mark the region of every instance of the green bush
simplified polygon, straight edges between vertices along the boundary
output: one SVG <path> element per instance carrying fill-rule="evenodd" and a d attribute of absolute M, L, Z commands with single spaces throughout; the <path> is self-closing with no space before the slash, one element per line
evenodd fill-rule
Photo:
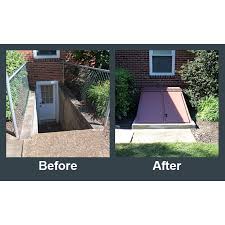
<path fill-rule="evenodd" d="M 109 99 L 110 91 L 110 83 L 109 81 L 105 81 L 95 85 L 91 85 L 87 92 L 87 96 L 90 101 L 92 102 L 96 109 L 96 116 L 99 117 L 104 117 Z"/>
<path fill-rule="evenodd" d="M 218 83 L 219 67 L 218 60 L 219 54 L 218 56 L 218 51 L 214 50 L 197 50 L 191 51 L 195 56 L 194 60 L 189 62 L 181 67 L 180 73 L 187 86 L 184 91 L 187 96 L 188 96 L 190 104 L 195 108 L 198 106 L 199 101 L 203 98 L 207 96 L 218 96 Z"/>
<path fill-rule="evenodd" d="M 11 120 L 12 114 L 11 116 L 10 106 L 9 102 L 8 95 L 6 95 L 6 119 L 7 121 Z"/>
<path fill-rule="evenodd" d="M 7 51 L 6 52 L 6 70 L 8 75 L 11 76 L 13 73 L 14 72 L 24 63 L 25 63 L 25 60 L 23 56 L 20 52 L 13 50 L 9 50 Z"/>
<path fill-rule="evenodd" d="M 24 62 L 25 64 L 25 59 L 24 59 L 22 54 L 14 50 L 8 50 L 10 51 L 6 51 L 6 70 L 8 75 L 11 76 Z M 14 81 L 12 85 L 11 83 L 11 93 L 13 100 L 15 106 L 18 100 L 18 93 L 19 81 Z M 9 100 L 7 94 L 6 99 L 6 120 L 8 121 L 12 119 L 10 108 Z"/>
<path fill-rule="evenodd" d="M 138 93 L 137 89 L 134 86 L 134 77 L 127 70 L 120 68 L 116 70 L 116 87 L 115 91 L 116 99 L 116 118 L 120 120 L 126 117 L 130 114 L 135 113 L 135 111 Z"/>
<path fill-rule="evenodd" d="M 219 102 L 218 97 L 209 96 L 211 97 L 207 97 L 201 100 L 200 101 L 197 108 L 197 118 L 203 121 L 207 121 L 214 122 L 219 120 Z"/>
<path fill-rule="evenodd" d="M 91 66 L 95 65 L 93 66 L 95 67 L 105 69 L 109 69 L 109 59 L 110 59 L 109 55 L 109 51 L 107 50 L 73 50 L 72 53 L 74 58 L 77 62 L 82 64 L 83 65 L 85 64 Z"/>

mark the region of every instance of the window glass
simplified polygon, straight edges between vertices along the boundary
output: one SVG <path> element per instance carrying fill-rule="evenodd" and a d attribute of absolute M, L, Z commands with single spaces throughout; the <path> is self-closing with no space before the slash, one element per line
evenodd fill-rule
<path fill-rule="evenodd" d="M 153 50 L 153 55 L 172 55 L 172 50 Z"/>
<path fill-rule="evenodd" d="M 158 73 L 162 72 L 163 73 L 167 73 L 165 72 L 171 73 L 172 71 L 172 56 L 152 56 L 152 63 L 153 69 L 152 67 L 152 72 Z"/>
<path fill-rule="evenodd" d="M 57 50 L 37 50 L 37 54 L 38 56 L 43 55 L 49 55 L 49 56 L 53 55 L 57 55 Z"/>
<path fill-rule="evenodd" d="M 53 103 L 53 85 L 41 85 L 41 90 L 42 104 L 46 104 Z"/>

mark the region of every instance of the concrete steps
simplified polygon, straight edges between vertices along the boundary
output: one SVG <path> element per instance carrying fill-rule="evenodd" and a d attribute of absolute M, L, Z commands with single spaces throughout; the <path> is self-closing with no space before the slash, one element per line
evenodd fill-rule
<path fill-rule="evenodd" d="M 109 143 L 107 135 L 104 131 L 100 130 L 90 129 L 85 130 L 80 130 L 66 131 L 46 133 L 40 133 L 33 136 L 32 138 L 24 140 L 23 151 L 22 156 L 25 157 L 109 157 Z"/>

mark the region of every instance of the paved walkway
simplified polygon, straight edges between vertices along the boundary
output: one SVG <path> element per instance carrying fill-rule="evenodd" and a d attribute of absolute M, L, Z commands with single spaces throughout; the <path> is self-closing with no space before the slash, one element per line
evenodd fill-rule
<path fill-rule="evenodd" d="M 134 130 L 128 129 L 116 129 L 115 136 L 116 143 L 146 143 L 167 142 L 196 142 L 196 141 L 190 129 L 136 129 L 138 130 L 132 129 Z"/>
<path fill-rule="evenodd" d="M 134 131 L 131 129 L 115 129 L 115 143 L 130 143 L 132 139 Z"/>
<path fill-rule="evenodd" d="M 7 157 L 70 157 L 110 157 L 109 144 L 108 137 L 106 132 L 101 130 L 88 129 L 86 130 L 78 130 L 57 132 L 43 133 L 36 134 L 32 138 L 23 140 L 7 139 Z"/>
<path fill-rule="evenodd" d="M 6 147 L 7 151 L 6 149 L 6 157 L 22 157 L 23 141 L 21 140 L 7 140 Z"/>

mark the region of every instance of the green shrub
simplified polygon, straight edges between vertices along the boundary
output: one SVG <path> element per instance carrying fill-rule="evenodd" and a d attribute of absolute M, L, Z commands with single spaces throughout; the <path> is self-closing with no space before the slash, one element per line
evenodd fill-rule
<path fill-rule="evenodd" d="M 104 81 L 106 82 L 102 82 L 95 85 L 91 85 L 87 92 L 87 96 L 90 101 L 92 102 L 96 109 L 96 116 L 99 117 L 104 117 L 105 115 L 106 110 L 109 99 L 110 89 L 110 82 L 108 81 Z"/>
<path fill-rule="evenodd" d="M 201 100 L 200 101 L 197 108 L 197 118 L 203 121 L 207 121 L 214 122 L 219 120 L 219 104 L 218 97 L 209 96 L 211 97 L 207 97 Z"/>
<path fill-rule="evenodd" d="M 13 74 L 13 72 L 15 72 L 24 62 L 25 64 L 25 60 L 23 56 L 20 52 L 13 50 L 10 50 L 6 51 L 6 69 L 7 73 L 9 76 Z"/>
<path fill-rule="evenodd" d="M 12 114 L 11 116 L 10 106 L 9 102 L 8 95 L 6 95 L 6 119 L 7 121 L 11 120 Z"/>
<path fill-rule="evenodd" d="M 24 62 L 25 64 L 25 59 L 24 59 L 22 54 L 14 50 L 8 50 L 10 51 L 6 51 L 6 70 L 8 75 L 11 76 Z M 10 85 L 11 91 L 11 93 L 13 100 L 14 105 L 16 105 L 18 100 L 18 88 L 20 84 L 19 81 L 15 81 Z M 7 94 L 6 99 L 6 120 L 8 121 L 12 119 L 10 108 L 9 100 Z M 24 72 L 24 76 L 26 75 Z"/>
<path fill-rule="evenodd" d="M 109 55 L 109 51 L 107 50 L 91 50 L 93 51 L 87 50 L 75 50 L 73 51 L 72 52 L 73 56 L 77 63 L 81 63 L 82 65 L 87 64 L 85 65 L 93 66 L 93 65 L 98 68 L 107 69 L 109 69 L 109 59 L 110 59 Z"/>
<path fill-rule="evenodd" d="M 138 92 L 134 85 L 134 79 L 133 75 L 128 72 L 127 70 L 120 68 L 116 70 L 116 90 L 115 88 L 116 101 L 115 105 L 116 109 L 116 118 L 120 120 L 130 115 L 135 113 L 136 109 L 136 104 L 137 100 Z"/>
<path fill-rule="evenodd" d="M 214 50 L 197 50 L 191 51 L 195 56 L 194 60 L 189 62 L 181 67 L 180 73 L 187 86 L 187 87 L 184 91 L 188 97 L 192 107 L 196 108 L 198 106 L 198 102 L 203 98 L 207 96 L 218 96 L 218 83 L 219 67 L 218 60 L 219 54 L 218 56 L 218 51 Z"/>

